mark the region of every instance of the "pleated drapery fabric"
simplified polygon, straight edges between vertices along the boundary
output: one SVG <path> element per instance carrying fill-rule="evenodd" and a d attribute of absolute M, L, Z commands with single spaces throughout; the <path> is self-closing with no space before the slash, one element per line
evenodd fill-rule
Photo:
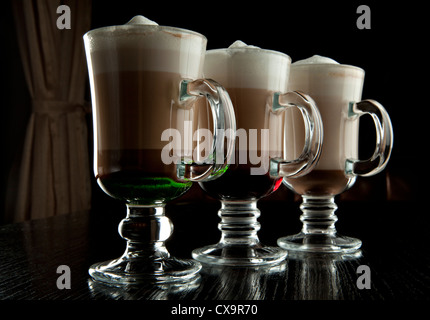
<path fill-rule="evenodd" d="M 32 100 L 32 110 L 26 133 L 17 190 L 15 211 L 11 220 L 16 222 L 29 219 L 46 217 L 90 209 L 91 201 L 91 188 L 88 147 L 88 131 L 86 117 L 87 108 L 84 100 L 87 72 L 82 35 L 90 29 L 91 11 L 91 1 L 72 0 L 68 1 L 52 0 L 21 0 L 12 2 L 14 11 L 19 47 L 27 84 Z M 67 5 L 70 9 L 70 29 L 58 29 L 57 24 L 58 15 L 57 8 L 61 5 Z"/>

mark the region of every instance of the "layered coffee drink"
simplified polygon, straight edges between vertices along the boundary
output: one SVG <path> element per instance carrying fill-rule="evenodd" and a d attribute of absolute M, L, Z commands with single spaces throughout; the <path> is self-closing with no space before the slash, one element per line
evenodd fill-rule
<path fill-rule="evenodd" d="M 164 131 L 174 127 L 183 137 L 184 123 L 188 122 L 195 125 L 197 112 L 194 112 L 193 100 L 179 101 L 180 83 L 182 79 L 195 79 L 201 77 L 202 64 L 201 53 L 205 51 L 206 39 L 190 31 L 176 32 L 174 28 L 153 26 L 146 23 L 144 29 L 132 22 L 128 26 L 110 27 L 93 31 L 87 45 L 88 61 L 92 61 L 91 82 L 94 108 L 95 152 L 94 170 L 98 182 L 105 192 L 113 197 L 137 203 L 148 204 L 165 202 L 178 197 L 191 187 L 191 182 L 177 178 L 175 162 L 166 163 L 162 161 L 161 152 L 168 142 L 161 139 Z M 183 146 L 179 145 L 171 150 L 179 157 L 183 156 Z"/>
<path fill-rule="evenodd" d="M 301 232 L 280 238 L 276 241 L 280 247 L 295 252 L 344 253 L 355 253 L 361 246 L 361 240 L 341 235 L 337 232 L 335 224 L 338 219 L 335 213 L 338 207 L 335 201 L 335 196 L 341 193 L 353 185 L 357 176 L 370 176 L 376 174 L 384 169 L 390 157 L 392 146 L 392 127 L 390 119 L 384 107 L 375 100 L 361 100 L 365 71 L 360 68 L 348 65 L 342 65 L 331 59 L 319 56 L 312 57 L 292 64 L 290 73 L 289 90 L 299 90 L 307 93 L 315 100 L 320 112 L 324 128 L 323 147 L 319 161 L 312 172 L 304 176 L 292 179 L 288 177 L 284 178 L 288 187 L 302 196 L 302 201 L 300 208 L 303 214 L 299 217 L 303 224 Z M 358 158 L 359 118 L 366 114 L 370 115 L 374 121 L 376 132 L 376 148 L 372 156 L 365 161 Z M 301 132 L 301 122 L 293 110 L 287 110 L 286 119 L 292 135 L 296 135 L 295 141 L 300 145 L 303 138 Z M 291 144 L 286 149 L 291 153 L 296 153 L 295 146 Z"/>
<path fill-rule="evenodd" d="M 278 247 L 268 246 L 261 243 L 257 234 L 260 229 L 258 218 L 260 214 L 257 204 L 259 199 L 277 190 L 284 176 L 296 176 L 305 174 L 314 167 L 321 151 L 322 127 L 320 115 L 315 105 L 308 96 L 297 92 L 286 92 L 291 60 L 288 55 L 278 52 L 247 45 L 241 41 L 237 41 L 227 49 L 210 50 L 206 53 L 204 69 L 205 76 L 220 82 L 227 90 L 233 104 L 237 124 L 235 154 L 223 176 L 214 181 L 200 182 L 200 187 L 213 197 L 221 200 L 221 207 L 217 215 L 222 219 L 217 228 L 221 231 L 221 237 L 218 243 L 193 250 L 192 255 L 194 259 L 205 263 L 238 266 L 253 266 L 275 264 L 286 258 L 288 252 Z M 301 110 L 306 128 L 306 144 L 299 156 L 294 158 L 284 158 L 284 141 L 291 138 L 285 129 L 284 110 L 295 107 Z"/>
<path fill-rule="evenodd" d="M 119 258 L 93 264 L 88 271 L 93 279 L 115 285 L 149 283 L 153 284 L 168 283 L 184 283 L 191 285 L 199 279 L 197 274 L 201 268 L 200 262 L 190 259 L 179 259 L 170 255 L 165 244 L 173 232 L 173 224 L 165 214 L 165 206 L 169 201 L 179 197 L 191 187 L 192 181 L 203 181 L 207 179 L 215 179 L 223 173 L 234 146 L 231 134 L 225 134 L 221 140 L 217 132 L 235 132 L 234 109 L 227 93 L 221 85 L 210 79 L 202 79 L 204 55 L 206 50 L 206 38 L 201 34 L 188 30 L 158 25 L 141 16 L 137 16 L 126 25 L 101 28 L 89 31 L 84 36 L 90 80 L 94 123 L 94 169 L 97 180 L 103 190 L 109 195 L 126 202 L 127 214 L 118 227 L 119 234 L 127 243 L 125 251 Z M 195 138 L 193 132 L 199 129 L 199 108 L 201 100 L 208 101 L 211 110 L 214 135 L 207 156 L 193 159 Z M 221 157 L 220 163 L 213 163 L 212 158 L 221 154 L 225 135 L 227 153 Z"/>
<path fill-rule="evenodd" d="M 335 61 L 326 57 L 315 56 L 293 63 L 291 67 L 288 89 L 300 91 L 307 93 L 314 99 L 321 114 L 324 127 L 323 149 L 318 164 L 309 174 L 298 178 L 285 178 L 287 185 L 299 194 L 317 196 L 333 196 L 341 193 L 351 186 L 355 181 L 355 176 L 347 174 L 345 168 L 347 159 L 358 159 L 358 151 L 359 121 L 357 117 L 350 117 L 348 105 L 353 102 L 361 100 L 362 89 L 364 78 L 364 71 L 357 67 L 339 64 Z M 303 149 L 304 133 L 302 116 L 295 109 L 288 109 L 286 113 L 287 128 L 290 128 L 291 141 L 286 141 L 286 153 L 294 155 Z"/>
<path fill-rule="evenodd" d="M 237 126 L 235 154 L 227 170 L 222 177 L 214 181 L 200 183 L 201 188 L 214 197 L 221 200 L 235 200 L 248 201 L 257 200 L 271 193 L 277 189 L 282 181 L 282 177 L 272 177 L 269 172 L 270 157 L 283 157 L 283 133 L 284 122 L 283 115 L 272 110 L 274 92 L 286 92 L 288 76 L 287 70 L 291 60 L 287 55 L 275 51 L 265 50 L 252 46 L 247 46 L 242 41 L 237 41 L 227 49 L 209 50 L 206 54 L 204 68 L 205 77 L 212 78 L 221 83 L 228 91 L 235 110 Z"/>

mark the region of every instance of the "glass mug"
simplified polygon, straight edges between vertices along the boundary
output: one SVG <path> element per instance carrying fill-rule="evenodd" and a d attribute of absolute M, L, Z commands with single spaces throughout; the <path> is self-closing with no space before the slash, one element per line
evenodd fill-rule
<path fill-rule="evenodd" d="M 192 31 L 165 26 L 129 24 L 96 29 L 84 34 L 84 40 L 91 88 L 94 130 L 94 171 L 99 185 L 108 195 L 127 202 L 127 217 L 119 224 L 119 233 L 127 242 L 126 250 L 120 258 L 92 265 L 88 273 L 96 280 L 117 284 L 147 282 L 164 283 L 186 281 L 195 278 L 202 265 L 193 259 L 182 260 L 171 257 L 164 244 L 173 232 L 173 225 L 165 215 L 165 204 L 187 192 L 193 181 L 216 178 L 225 170 L 234 145 L 228 142 L 223 159 L 215 163 L 208 158 L 196 163 L 192 157 L 193 136 L 185 131 L 194 132 L 199 126 L 196 102 L 204 97 L 208 100 L 214 114 L 212 157 L 220 151 L 216 149 L 226 139 L 217 137 L 218 132 L 235 131 L 235 120 L 233 107 L 226 91 L 216 81 L 201 79 L 202 69 L 207 40 L 204 36 Z"/>
<path fill-rule="evenodd" d="M 300 207 L 303 213 L 300 218 L 303 223 L 302 231 L 298 234 L 278 239 L 278 245 L 289 250 L 323 252 L 332 252 L 347 253 L 356 251 L 361 245 L 361 240 L 337 234 L 334 224 L 337 222 L 335 196 L 350 188 L 355 182 L 357 176 L 369 176 L 377 174 L 384 169 L 390 157 L 393 141 L 393 134 L 392 125 L 388 114 L 382 105 L 372 100 L 361 100 L 362 91 L 365 73 L 363 69 L 353 66 L 334 63 L 306 63 L 305 59 L 302 63 L 292 64 L 289 85 L 289 90 L 303 90 L 313 97 L 317 104 L 321 114 L 324 127 L 323 149 L 318 163 L 310 174 L 296 179 L 285 178 L 284 182 L 289 188 L 302 196 L 303 202 Z M 376 148 L 371 158 L 364 160 L 358 160 L 359 117 L 368 113 L 373 119 L 376 129 Z M 303 140 L 301 119 L 292 110 L 286 113 L 288 128 L 294 128 L 289 134 L 296 137 L 292 140 L 296 142 Z M 297 153 L 299 144 L 290 144 L 287 150 L 292 154 Z"/>
<path fill-rule="evenodd" d="M 261 225 L 257 220 L 261 213 L 257 206 L 257 201 L 277 190 L 281 183 L 283 176 L 300 176 L 309 173 L 319 158 L 323 133 L 320 115 L 311 98 L 298 92 L 287 92 L 288 77 L 291 60 L 288 55 L 274 51 L 247 46 L 231 47 L 226 49 L 208 50 L 206 54 L 204 69 L 205 76 L 216 80 L 226 88 L 231 98 L 235 111 L 237 125 L 235 154 L 228 169 L 223 176 L 218 179 L 199 183 L 200 187 L 209 195 L 221 201 L 221 208 L 218 213 L 221 221 L 217 228 L 221 231 L 221 238 L 218 243 L 193 250 L 192 255 L 194 259 L 209 264 L 243 266 L 252 266 L 273 264 L 283 260 L 288 253 L 281 248 L 262 245 L 257 235 Z M 297 108 L 303 116 L 307 135 L 305 146 L 297 158 L 289 161 L 284 160 L 283 146 L 284 140 L 292 138 L 285 134 L 284 123 L 284 111 L 291 107 Z"/>

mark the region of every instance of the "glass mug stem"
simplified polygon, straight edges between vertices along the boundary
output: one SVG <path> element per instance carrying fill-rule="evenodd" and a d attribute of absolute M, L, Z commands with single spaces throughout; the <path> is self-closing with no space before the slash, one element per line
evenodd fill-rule
<path fill-rule="evenodd" d="M 257 233 L 260 229 L 260 224 L 257 219 L 260 215 L 260 211 L 257 207 L 256 201 L 244 202 L 234 202 L 222 201 L 222 206 L 217 215 L 222 219 L 217 228 L 221 231 L 221 242 L 228 244 L 247 244 L 254 245 L 259 243 Z"/>
<path fill-rule="evenodd" d="M 261 244 L 257 234 L 260 229 L 260 224 L 257 220 L 260 215 L 260 211 L 257 207 L 257 201 L 221 201 L 222 206 L 218 213 L 221 220 L 217 228 L 221 231 L 221 240 L 215 245 L 211 245 L 201 248 L 193 250 L 192 257 L 203 263 L 231 266 L 257 266 L 273 264 L 280 262 L 285 259 L 287 252 L 281 248 L 277 247 L 270 247 Z"/>
<path fill-rule="evenodd" d="M 336 232 L 335 224 L 338 219 L 335 213 L 338 207 L 335 202 L 333 197 L 313 197 L 303 196 L 303 203 L 299 206 L 303 213 L 300 218 L 303 224 L 302 231 L 305 234 L 319 234 L 334 235 Z"/>
<path fill-rule="evenodd" d="M 170 237 L 173 231 L 173 225 L 170 220 L 165 214 L 164 205 L 154 206 L 127 204 L 127 217 L 121 221 L 118 228 L 119 233 L 127 242 L 126 250 L 120 258 L 92 265 L 89 270 L 90 275 L 96 280 L 110 283 L 114 283 L 118 282 L 132 284 L 146 282 L 152 283 L 175 282 L 184 282 L 193 281 L 201 267 L 197 262 L 189 259 L 178 259 L 171 257 L 165 245 L 165 241 Z"/>
<path fill-rule="evenodd" d="M 279 238 L 277 242 L 280 247 L 294 251 L 326 252 L 331 253 L 337 252 L 350 253 L 354 252 L 361 247 L 361 240 L 339 235 L 336 231 L 335 224 L 338 219 L 335 213 L 338 207 L 335 202 L 335 196 L 322 197 L 314 196 L 302 196 L 303 201 L 300 207 L 302 214 L 300 218 L 303 224 L 301 232 L 295 235 Z"/>
<path fill-rule="evenodd" d="M 169 218 L 165 215 L 164 206 L 155 207 L 140 205 L 129 205 L 127 207 L 127 217 L 120 222 L 118 229 L 120 236 L 127 241 L 127 247 L 124 256 L 127 256 L 131 258 L 142 255 L 153 256 L 159 258 L 168 258 L 169 254 L 165 246 L 165 241 L 170 237 L 173 232 L 173 226 Z"/>

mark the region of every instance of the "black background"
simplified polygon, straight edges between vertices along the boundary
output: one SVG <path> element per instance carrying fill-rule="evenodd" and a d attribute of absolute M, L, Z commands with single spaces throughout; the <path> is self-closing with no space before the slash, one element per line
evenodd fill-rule
<path fill-rule="evenodd" d="M 363 99 L 375 99 L 384 105 L 392 120 L 394 131 L 394 149 L 387 169 L 408 185 L 407 192 L 402 199 L 403 214 L 395 216 L 404 218 L 389 223 L 393 238 L 398 237 L 407 230 L 408 235 L 413 236 L 415 228 L 425 232 L 428 213 L 425 209 L 428 174 L 429 124 L 428 79 L 428 29 L 425 15 L 427 8 L 423 2 L 385 2 L 381 3 L 350 1 L 339 2 L 325 1 L 314 2 L 302 1 L 188 1 L 160 1 L 150 4 L 146 1 L 110 1 L 94 0 L 92 10 L 92 28 L 125 23 L 136 15 L 143 15 L 159 24 L 189 29 L 204 34 L 208 40 L 207 49 L 224 48 L 238 40 L 267 49 L 280 51 L 289 55 L 293 61 L 306 58 L 316 54 L 327 56 L 343 64 L 359 66 L 366 71 Z M 27 124 L 30 114 L 30 100 L 20 59 L 11 7 L 9 1 L 3 3 L 4 9 L 1 13 L 5 57 L 2 62 L 3 78 L 5 82 L 1 118 L 3 159 L 1 204 L 9 197 L 7 190 L 13 190 Z M 118 219 L 122 218 L 125 212 L 124 206 L 102 193 L 93 179 L 94 206 L 111 206 L 108 214 L 118 211 Z M 363 118 L 360 134 L 360 154 L 364 157 L 373 151 L 373 144 L 369 147 L 368 142 L 373 140 L 373 123 Z M 362 4 L 368 5 L 371 10 L 371 30 L 359 30 L 355 24 L 358 18 L 357 7 Z M 4 211 L 11 209 L 2 205 L 0 213 L 0 225 L 3 221 Z M 89 151 L 91 156 L 91 119 L 89 115 Z M 218 219 L 215 214 L 210 220 L 215 229 Z M 407 203 L 415 203 L 410 212 Z M 180 227 L 181 223 L 179 218 L 174 224 Z M 86 100 L 90 100 L 88 88 Z M 360 221 L 358 225 L 365 225 L 365 221 Z M 299 228 L 298 216 L 294 216 L 297 222 Z M 219 234 L 214 234 L 216 242 Z M 114 228 L 108 232 L 115 232 Z"/>
<path fill-rule="evenodd" d="M 403 4 L 385 4 L 373 2 L 364 3 L 371 9 L 371 29 L 358 30 L 356 23 L 361 14 L 356 9 L 363 3 L 358 1 L 337 2 L 331 1 L 265 1 L 261 3 L 247 1 L 185 2 L 168 3 L 162 2 L 149 6 L 137 1 L 123 1 L 119 3 L 94 0 L 92 12 L 92 28 L 127 23 L 134 15 L 143 15 L 159 24 L 178 27 L 197 31 L 208 38 L 207 49 L 224 48 L 238 40 L 267 49 L 280 51 L 289 55 L 293 62 L 317 54 L 330 57 L 343 64 L 355 65 L 363 68 L 366 72 L 362 98 L 378 100 L 384 106 L 390 115 L 394 130 L 394 148 L 387 169 L 401 183 L 405 185 L 402 189 L 401 200 L 410 201 L 420 201 L 426 194 L 426 187 L 421 183 L 427 179 L 426 148 L 429 136 L 427 118 L 429 113 L 426 101 L 426 90 L 428 66 L 425 62 L 426 52 L 425 42 L 426 26 L 424 16 L 426 8 L 413 3 Z M 366 116 L 361 119 L 360 140 L 360 159 L 370 157 L 373 152 L 375 136 L 373 122 Z M 110 201 L 95 185 L 93 189 L 95 205 Z M 198 197 L 204 197 L 198 189 Z M 381 175 L 373 180 L 384 179 Z M 354 189 L 360 188 L 358 182 Z"/>
<path fill-rule="evenodd" d="M 274 1 L 254 2 L 246 1 L 172 2 L 158 1 L 150 5 L 142 1 L 110 1 L 94 0 L 92 8 L 92 28 L 110 25 L 123 24 L 139 13 L 160 24 L 189 29 L 204 34 L 208 40 L 207 49 L 224 48 L 239 39 L 249 44 L 286 53 L 295 61 L 317 54 L 330 57 L 343 64 L 349 64 L 361 67 L 366 71 L 363 99 L 374 99 L 384 105 L 390 115 L 394 130 L 394 149 L 387 169 L 408 183 L 408 192 L 402 198 L 408 200 L 417 200 L 425 195 L 425 188 L 416 186 L 427 178 L 426 150 L 428 143 L 428 101 L 427 93 L 428 65 L 425 61 L 429 49 L 425 47 L 427 31 L 425 16 L 426 8 L 415 3 L 396 4 L 366 3 L 371 11 L 371 30 L 359 30 L 355 24 L 361 14 L 357 13 L 358 6 L 363 3 L 354 1 L 342 2 Z M 30 99 L 25 81 L 16 39 L 15 28 L 10 2 L 5 2 L 2 14 L 6 56 L 2 62 L 5 82 L 4 104 L 1 118 L 3 154 L 2 186 L 1 199 L 3 204 L 15 186 L 26 128 L 30 113 Z M 374 130 L 370 118 L 363 117 L 360 135 L 360 157 L 371 156 L 373 149 Z M 89 151 L 91 155 L 91 119 L 89 115 Z M 3 220 L 4 211 L 12 208 L 1 205 L 0 224 Z M 104 197 L 95 186 L 94 197 Z M 86 100 L 90 100 L 88 88 Z"/>

